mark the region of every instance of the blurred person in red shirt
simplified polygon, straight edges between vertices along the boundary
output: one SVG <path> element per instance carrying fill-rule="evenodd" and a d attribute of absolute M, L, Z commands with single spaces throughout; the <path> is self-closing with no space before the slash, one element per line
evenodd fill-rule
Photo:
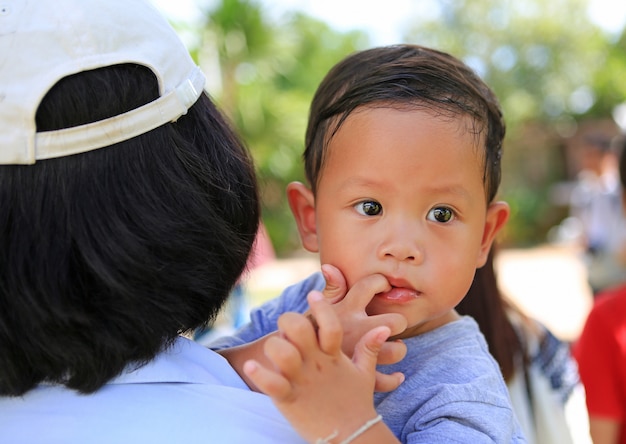
<path fill-rule="evenodd" d="M 587 403 L 590 419 L 590 430 L 594 444 L 612 444 L 617 443 L 626 444 L 626 281 L 620 285 L 601 291 L 595 298 L 593 307 L 589 314 L 580 337 L 574 346 L 574 355 L 578 362 L 580 375 L 585 387 Z M 617 144 L 620 156 L 619 165 L 620 178 L 622 190 L 626 189 L 626 154 L 624 150 L 626 138 L 621 138 Z M 622 196 L 622 206 L 626 209 L 626 199 Z"/>

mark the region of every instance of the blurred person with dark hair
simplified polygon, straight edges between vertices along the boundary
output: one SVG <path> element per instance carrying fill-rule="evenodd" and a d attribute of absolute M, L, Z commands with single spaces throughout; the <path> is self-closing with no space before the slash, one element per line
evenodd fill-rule
<path fill-rule="evenodd" d="M 623 258 L 626 247 L 626 223 L 622 212 L 617 153 L 613 149 L 610 138 L 601 134 L 590 134 L 583 138 L 581 153 L 581 167 L 570 198 L 570 216 L 579 222 L 580 230 L 579 242 L 583 249 L 583 258 L 587 271 L 589 284 L 593 293 L 612 286 L 626 279 L 626 262 Z"/>

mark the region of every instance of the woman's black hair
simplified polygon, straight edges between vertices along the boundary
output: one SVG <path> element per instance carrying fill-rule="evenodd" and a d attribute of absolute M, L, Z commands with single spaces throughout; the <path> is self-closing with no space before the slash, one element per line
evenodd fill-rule
<path fill-rule="evenodd" d="M 58 383 L 85 393 L 94 392 L 128 366 L 144 365 L 182 333 L 197 328 L 214 319 L 245 266 L 258 227 L 259 207 L 255 173 L 250 155 L 205 93 L 181 119 L 116 145 L 76 155 L 40 161 L 33 165 L 0 165 L 0 395 L 21 395 L 42 382 Z M 58 129 L 95 121 L 128 111 L 158 98 L 157 80 L 148 68 L 128 64 L 103 68 L 70 76 L 57 83 L 43 100 L 36 116 L 38 131 Z"/>
<path fill-rule="evenodd" d="M 626 134 L 623 134 L 614 138 L 611 144 L 611 148 L 617 157 L 618 159 L 618 167 L 620 179 L 620 182 L 623 192 L 626 192 Z"/>

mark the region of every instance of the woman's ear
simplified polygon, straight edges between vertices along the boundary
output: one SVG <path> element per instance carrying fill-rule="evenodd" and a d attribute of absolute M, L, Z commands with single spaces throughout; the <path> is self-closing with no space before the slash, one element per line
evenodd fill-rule
<path fill-rule="evenodd" d="M 510 207 L 506 202 L 501 201 L 491 203 L 487 209 L 487 211 L 481 246 L 478 258 L 477 268 L 481 267 L 486 263 L 489 252 L 496 236 L 505 225 L 510 215 Z"/>
<path fill-rule="evenodd" d="M 293 182 L 287 185 L 287 197 L 291 211 L 296 222 L 303 247 L 310 252 L 318 252 L 318 240 L 316 224 L 315 203 L 315 199 L 312 191 L 302 183 L 298 182 Z"/>

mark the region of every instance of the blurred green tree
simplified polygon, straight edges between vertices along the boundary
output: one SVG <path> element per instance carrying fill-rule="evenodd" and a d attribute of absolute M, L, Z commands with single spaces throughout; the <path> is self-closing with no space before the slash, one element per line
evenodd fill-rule
<path fill-rule="evenodd" d="M 213 8 L 205 10 L 205 21 L 196 56 L 206 72 L 220 80 L 218 84 L 209 89 L 220 106 L 228 115 L 254 154 L 261 184 L 263 204 L 263 219 L 278 254 L 283 255 L 298 249 L 300 245 L 295 226 L 286 201 L 285 188 L 288 182 L 295 180 L 304 181 L 304 175 L 301 157 L 309 105 L 316 87 L 331 66 L 348 53 L 368 45 L 369 41 L 364 32 L 338 33 L 322 22 L 299 13 L 288 13 L 278 20 L 271 20 L 263 4 L 252 0 L 220 0 Z"/>
<path fill-rule="evenodd" d="M 611 114 L 617 104 L 622 104 L 626 102 L 626 29 L 624 29 L 620 35 L 605 48 L 594 77 L 593 88 L 596 97 L 596 101 L 589 111 L 588 115 L 600 118 Z M 626 132 L 626 127 L 621 129 Z"/>
<path fill-rule="evenodd" d="M 544 242 L 549 229 L 567 216 L 567 208 L 556 206 L 549 196 L 554 184 L 568 179 L 566 143 L 575 134 L 580 123 L 590 117 L 610 117 L 610 109 L 626 99 L 624 60 L 624 50 L 611 50 L 610 38 L 585 15 L 587 0 L 527 0 L 523 2 L 508 0 L 429 0 L 430 12 L 428 19 L 416 19 L 414 25 L 406 32 L 405 41 L 436 47 L 462 58 L 492 87 L 500 99 L 507 123 L 507 135 L 504 147 L 502 197 L 512 205 L 512 215 L 504 236 L 504 242 L 517 245 Z"/>

